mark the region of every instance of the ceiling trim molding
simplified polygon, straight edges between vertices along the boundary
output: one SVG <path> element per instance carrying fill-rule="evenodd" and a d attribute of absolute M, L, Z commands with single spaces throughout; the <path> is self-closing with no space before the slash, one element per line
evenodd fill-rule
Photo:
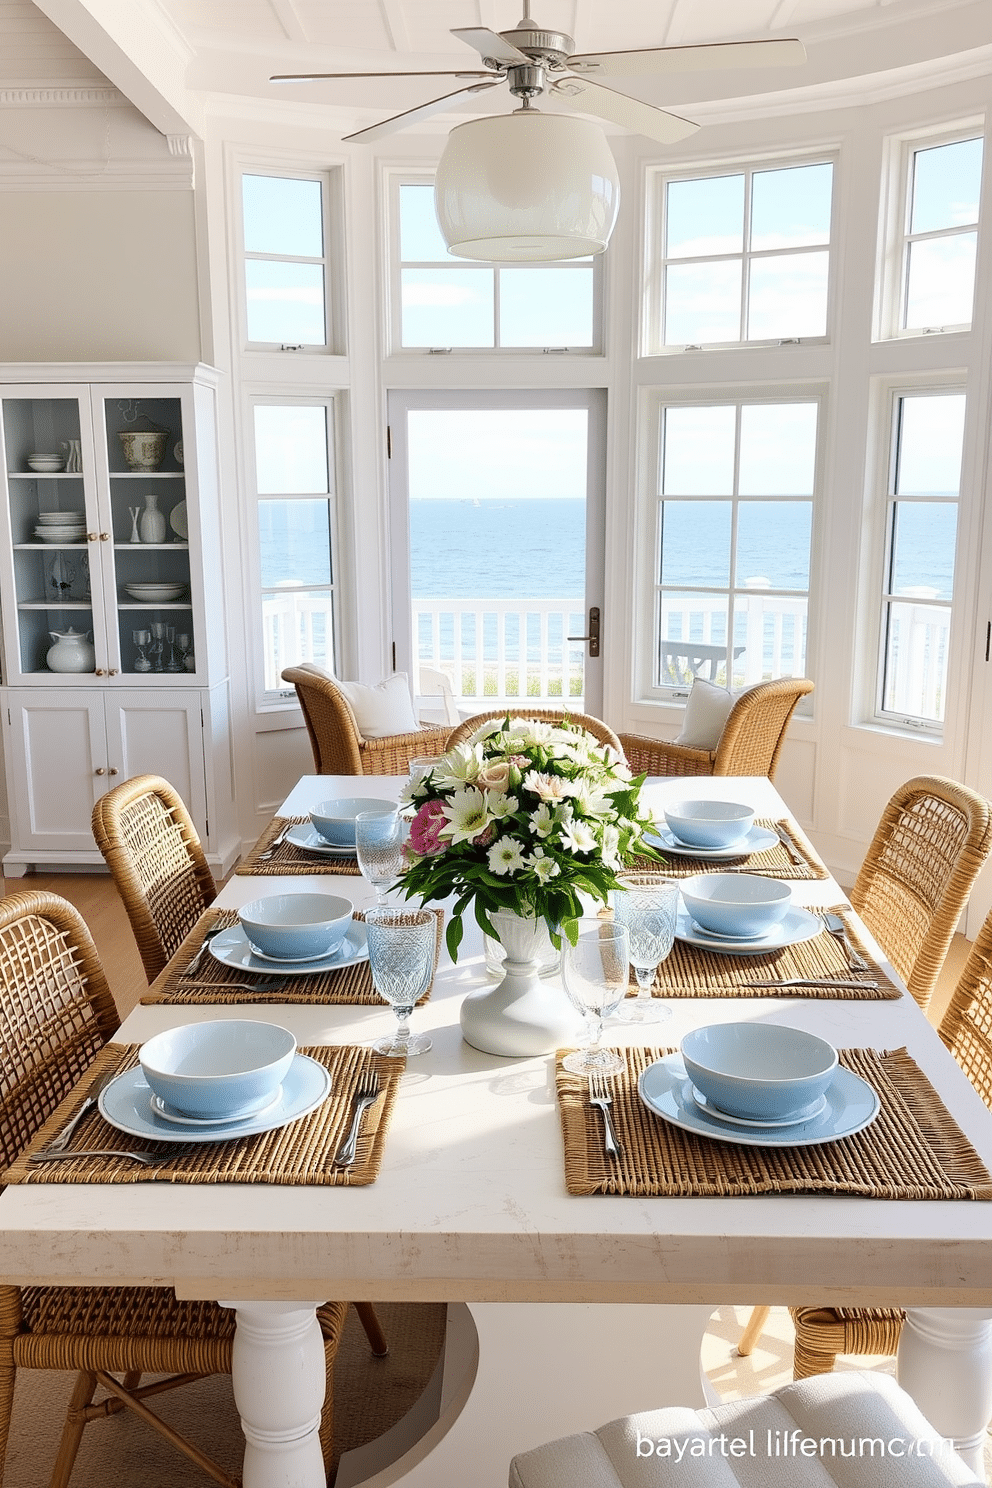
<path fill-rule="evenodd" d="M 115 88 L 48 86 L 0 88 L 0 107 L 58 106 L 85 107 L 132 106 L 120 91 Z"/>
<path fill-rule="evenodd" d="M 25 192 L 100 191 L 117 192 L 180 191 L 193 189 L 193 161 L 188 158 L 181 160 L 107 162 L 103 160 L 53 159 L 48 161 L 0 159 L 0 192 Z"/>

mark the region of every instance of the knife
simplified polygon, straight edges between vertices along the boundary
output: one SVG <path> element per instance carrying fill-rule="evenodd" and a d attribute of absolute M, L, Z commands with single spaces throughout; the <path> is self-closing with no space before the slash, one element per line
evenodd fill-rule
<path fill-rule="evenodd" d="M 773 822 L 774 829 L 794 865 L 806 867 L 806 863 L 804 858 L 800 853 L 781 823 Z"/>
<path fill-rule="evenodd" d="M 33 1155 L 32 1160 L 63 1154 L 65 1148 L 82 1119 L 95 1107 L 100 1094 L 115 1076 L 117 1071 L 113 1064 L 97 1081 L 91 1088 L 89 1093 L 74 1115 L 47 1145 L 38 1153 Z"/>
<path fill-rule="evenodd" d="M 878 990 L 878 984 L 875 980 L 796 978 L 790 979 L 748 982 L 741 987 L 742 993 L 746 993 L 747 987 L 764 988 L 818 988 L 859 989 L 873 991 Z"/>

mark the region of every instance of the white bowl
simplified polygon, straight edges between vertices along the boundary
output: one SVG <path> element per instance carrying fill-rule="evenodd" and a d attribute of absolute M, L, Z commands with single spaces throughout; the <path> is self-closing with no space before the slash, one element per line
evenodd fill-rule
<path fill-rule="evenodd" d="M 396 811 L 396 803 L 379 798 L 339 798 L 321 803 L 311 810 L 311 819 L 316 830 L 328 843 L 336 846 L 353 848 L 355 844 L 355 817 L 364 812 L 381 812 L 389 815 Z"/>
<path fill-rule="evenodd" d="M 70 527 L 64 528 L 52 526 L 36 528 L 34 534 L 40 541 L 52 543 L 70 543 L 77 542 L 85 536 L 85 527 Z"/>
<path fill-rule="evenodd" d="M 747 835 L 753 825 L 755 810 L 744 804 L 725 801 L 703 800 L 688 800 L 664 809 L 666 823 L 676 838 L 687 845 L 705 849 L 721 849 L 732 845 Z"/>
<path fill-rule="evenodd" d="M 239 919 L 252 948 L 264 957 L 286 961 L 316 960 L 328 955 L 342 944 L 352 919 L 353 904 L 345 897 L 314 892 L 278 894 L 259 899 L 243 906 L 239 912 Z"/>
<path fill-rule="evenodd" d="M 127 583 L 123 586 L 128 595 L 140 602 L 166 602 L 178 598 L 183 592 L 185 587 L 184 583 L 152 583 Z"/>
<path fill-rule="evenodd" d="M 142 1046 L 139 1057 L 143 1073 L 152 1091 L 171 1107 L 190 1117 L 203 1119 L 236 1118 L 250 1115 L 272 1101 L 294 1057 L 297 1041 L 291 1032 L 277 1025 L 247 1020 L 218 1020 L 202 1023 L 182 1025 L 154 1036 Z"/>
<path fill-rule="evenodd" d="M 695 1088 L 720 1110 L 742 1119 L 769 1120 L 785 1119 L 810 1107 L 818 1100 L 832 1080 L 838 1062 L 836 1049 L 825 1040 L 796 1028 L 778 1024 L 741 1022 L 697 1028 L 682 1038 L 680 1049 L 687 1073 Z"/>
<path fill-rule="evenodd" d="M 680 887 L 685 905 L 693 920 L 705 930 L 719 935 L 744 939 L 757 937 L 767 932 L 785 917 L 792 903 L 791 889 L 788 884 L 759 875 L 735 873 L 714 873 L 696 875 L 684 881 Z"/>
<path fill-rule="evenodd" d="M 52 473 L 63 470 L 65 463 L 64 459 L 61 455 L 36 452 L 28 455 L 27 464 L 34 471 Z"/>

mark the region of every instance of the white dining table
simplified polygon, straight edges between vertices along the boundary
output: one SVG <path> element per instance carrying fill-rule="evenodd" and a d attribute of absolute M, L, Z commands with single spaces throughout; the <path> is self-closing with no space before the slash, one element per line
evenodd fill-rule
<path fill-rule="evenodd" d="M 315 1488 L 323 1481 L 316 1430 L 323 1390 L 323 1360 L 313 1308 L 328 1298 L 448 1302 L 448 1345 L 430 1394 L 389 1438 L 343 1461 L 338 1485 L 402 1483 L 408 1488 L 503 1488 L 511 1455 L 555 1436 L 665 1403 L 704 1403 L 698 1348 L 710 1313 L 718 1304 L 867 1304 L 907 1307 L 899 1376 L 942 1435 L 952 1438 L 977 1470 L 992 1405 L 992 1202 L 884 1201 L 837 1195 L 724 1198 L 570 1197 L 565 1188 L 552 1056 L 500 1059 L 463 1042 L 458 1017 L 461 997 L 485 975 L 480 934 L 469 919 L 457 966 L 443 955 L 430 1000 L 414 1012 L 413 1028 L 431 1033 L 434 1048 L 411 1062 L 400 1086 L 378 1179 L 368 1187 L 18 1185 L 0 1195 L 0 1275 L 14 1283 L 172 1285 L 182 1298 L 214 1298 L 237 1310 L 234 1389 L 246 1436 L 244 1488 Z M 840 1045 L 909 1050 L 983 1159 L 992 1169 L 992 1116 L 909 995 L 889 1002 L 791 998 L 671 999 L 672 1019 L 663 1025 L 607 1025 L 608 1042 L 673 1046 L 694 1025 L 737 1019 L 787 1021 Z M 176 1023 L 219 1017 L 256 1017 L 290 1026 L 301 1044 L 367 1043 L 396 1025 L 390 1008 L 268 1005 L 264 1006 L 138 1006 L 117 1035 L 132 1043 Z M 360 908 L 375 900 L 360 877 L 246 876 L 232 876 L 215 902 L 223 909 L 287 889 L 344 893 Z M 691 795 L 747 800 L 762 817 L 789 814 L 767 779 L 692 780 Z M 355 794 L 353 777 L 303 777 L 279 810 L 299 816 L 325 798 Z M 796 904 L 828 907 L 844 897 L 833 879 L 792 881 Z M 687 796 L 687 781 L 649 781 L 646 799 L 653 809 Z M 368 776 L 361 794 L 395 798 L 400 781 Z"/>

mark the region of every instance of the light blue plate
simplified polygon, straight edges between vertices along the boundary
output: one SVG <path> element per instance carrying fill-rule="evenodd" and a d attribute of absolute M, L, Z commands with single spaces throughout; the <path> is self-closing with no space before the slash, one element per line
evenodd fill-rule
<path fill-rule="evenodd" d="M 314 960 L 296 961 L 282 961 L 258 955 L 253 951 L 241 926 L 235 926 L 221 932 L 209 942 L 209 953 L 222 964 L 241 972 L 259 975 L 278 975 L 297 976 L 303 974 L 314 974 L 344 967 L 368 959 L 367 937 L 364 922 L 352 920 L 342 944 L 329 956 Z"/>
<path fill-rule="evenodd" d="M 681 842 L 666 825 L 658 823 L 655 832 L 645 834 L 645 840 L 653 847 L 685 858 L 716 861 L 729 860 L 765 851 L 776 845 L 779 839 L 769 830 L 755 825 L 740 841 L 728 847 L 718 848 L 701 848 Z"/>
<path fill-rule="evenodd" d="M 700 948 L 735 955 L 751 955 L 766 954 L 813 938 L 823 931 L 823 923 L 819 917 L 802 908 L 792 907 L 783 919 L 765 934 L 753 939 L 735 940 L 703 930 L 691 917 L 680 902 L 675 933 L 677 939 Z M 211 943 L 211 948 L 216 944 L 216 940 Z"/>
<path fill-rule="evenodd" d="M 320 1106 L 331 1092 L 330 1072 L 312 1058 L 297 1053 L 283 1082 L 280 1099 L 252 1116 L 220 1126 L 211 1122 L 202 1127 L 192 1124 L 179 1125 L 158 1115 L 153 1108 L 153 1093 L 139 1067 L 117 1076 L 99 1095 L 99 1111 L 111 1125 L 128 1135 L 164 1142 L 207 1142 L 227 1140 L 277 1129 L 308 1114 Z"/>
<path fill-rule="evenodd" d="M 335 846 L 330 843 L 309 823 L 295 824 L 286 834 L 286 841 L 303 850 L 327 857 L 354 861 L 356 857 L 356 849 L 354 845 L 346 846 Z"/>
<path fill-rule="evenodd" d="M 642 1074 L 638 1083 L 638 1093 L 644 1104 L 653 1112 L 679 1128 L 729 1143 L 762 1147 L 808 1146 L 821 1144 L 855 1134 L 872 1123 L 881 1108 L 878 1096 L 861 1077 L 839 1065 L 825 1094 L 826 1104 L 822 1111 L 810 1119 L 771 1131 L 761 1131 L 730 1124 L 711 1115 L 696 1102 L 680 1053 L 673 1053 L 650 1065 Z"/>

